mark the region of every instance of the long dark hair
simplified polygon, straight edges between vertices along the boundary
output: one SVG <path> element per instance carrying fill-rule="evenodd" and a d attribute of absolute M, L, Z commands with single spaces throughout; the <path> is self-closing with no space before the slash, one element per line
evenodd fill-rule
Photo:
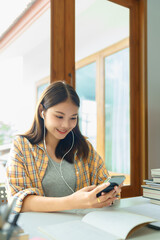
<path fill-rule="evenodd" d="M 80 105 L 80 101 L 78 96 L 76 92 L 73 88 L 73 87 L 66 83 L 61 81 L 57 81 L 49 85 L 42 94 L 39 100 L 37 105 L 33 123 L 31 127 L 25 134 L 21 135 L 22 136 L 26 137 L 32 144 L 37 144 L 43 140 L 44 134 L 44 121 L 40 115 L 39 108 L 41 104 L 45 110 L 53 106 L 66 101 L 68 99 L 70 99 L 75 105 L 79 107 Z M 77 150 L 77 156 L 85 159 L 88 157 L 89 149 L 88 145 L 85 138 L 81 133 L 79 129 L 78 120 L 77 123 L 76 127 L 72 130 L 74 134 L 74 144 L 72 150 L 64 157 L 67 161 L 72 163 L 74 159 L 74 155 Z M 55 153 L 56 157 L 58 158 L 62 158 L 64 154 L 68 151 L 72 144 L 73 137 L 71 131 L 64 139 L 60 140 L 56 148 Z"/>

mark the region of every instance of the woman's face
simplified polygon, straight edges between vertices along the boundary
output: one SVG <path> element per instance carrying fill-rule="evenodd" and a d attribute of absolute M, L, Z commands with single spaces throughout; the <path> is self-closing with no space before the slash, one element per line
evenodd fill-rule
<path fill-rule="evenodd" d="M 78 106 L 77 106 L 70 101 L 72 100 L 67 100 L 67 101 L 60 103 L 52 107 L 51 107 L 45 111 L 44 116 L 45 122 L 45 126 L 47 130 L 47 137 L 58 140 L 63 139 L 64 139 L 69 132 L 75 127 L 77 123 L 78 111 Z"/>

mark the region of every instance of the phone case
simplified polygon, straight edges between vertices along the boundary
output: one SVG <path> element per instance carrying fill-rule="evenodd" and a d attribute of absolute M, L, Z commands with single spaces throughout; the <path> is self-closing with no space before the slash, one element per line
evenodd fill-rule
<path fill-rule="evenodd" d="M 101 191 L 96 195 L 97 197 L 101 196 L 102 191 L 103 192 L 107 193 L 114 189 L 115 186 L 118 186 L 118 184 L 113 182 L 111 183 L 110 184 L 110 185 Z"/>

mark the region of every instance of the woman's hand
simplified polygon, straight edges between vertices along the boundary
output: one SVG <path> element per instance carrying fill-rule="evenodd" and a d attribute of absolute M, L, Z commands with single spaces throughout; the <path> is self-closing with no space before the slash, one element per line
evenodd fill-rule
<path fill-rule="evenodd" d="M 116 199 L 116 195 L 120 193 L 121 189 L 120 190 L 121 186 L 117 187 L 117 185 L 113 190 L 108 193 L 102 193 L 100 197 L 97 198 L 97 194 L 111 184 L 109 183 L 103 183 L 103 184 L 96 186 L 95 185 L 86 187 L 70 195 L 63 197 L 47 197 L 35 195 L 28 195 L 23 201 L 21 212 L 51 212 L 68 210 L 75 209 L 97 208 L 100 208 L 111 205 Z"/>
<path fill-rule="evenodd" d="M 111 184 L 107 182 L 97 186 L 95 185 L 90 186 L 82 188 L 82 189 L 76 192 L 69 196 L 72 198 L 72 207 L 76 209 L 95 208 L 101 208 L 107 206 L 109 206 L 118 198 L 115 196 L 121 192 L 121 186 L 117 187 L 116 185 L 114 188 L 114 190 L 113 190 L 108 193 L 102 193 L 100 197 L 96 198 L 98 197 L 96 195 L 101 191 L 110 185 Z"/>

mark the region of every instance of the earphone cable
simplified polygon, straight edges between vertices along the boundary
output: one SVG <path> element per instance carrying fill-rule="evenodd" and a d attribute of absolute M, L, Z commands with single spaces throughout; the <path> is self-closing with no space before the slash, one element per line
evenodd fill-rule
<path fill-rule="evenodd" d="M 74 191 L 69 185 L 66 181 L 64 177 L 63 178 L 62 168 L 62 164 L 65 156 L 70 152 L 73 147 L 74 143 L 74 135 L 73 131 L 71 131 L 72 135 L 72 144 L 70 148 L 63 156 L 60 163 L 60 172 L 61 176 L 65 183 L 74 194 Z"/>
<path fill-rule="evenodd" d="M 72 135 L 72 144 L 69 150 L 65 153 L 61 159 L 60 164 L 60 172 L 59 172 L 53 162 L 53 159 L 52 162 L 51 160 L 52 164 L 56 170 L 57 172 L 60 176 L 64 182 L 72 192 L 73 194 L 74 192 L 74 191 L 69 185 L 66 181 L 63 175 L 62 170 L 62 163 L 64 159 L 65 156 L 70 152 L 73 147 L 74 143 L 74 135 L 73 131 L 71 131 Z M 45 122 L 44 125 L 44 134 L 43 139 L 45 151 L 48 157 L 49 157 L 46 146 L 45 135 Z"/>

